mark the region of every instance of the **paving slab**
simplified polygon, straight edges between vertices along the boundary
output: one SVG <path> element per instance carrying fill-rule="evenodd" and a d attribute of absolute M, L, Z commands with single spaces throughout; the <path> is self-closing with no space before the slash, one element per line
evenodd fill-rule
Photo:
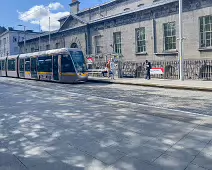
<path fill-rule="evenodd" d="M 73 169 L 90 169 L 95 167 L 96 168 L 102 169 L 107 166 L 102 162 L 87 154 L 87 153 L 80 150 L 72 146 L 62 142 L 59 144 L 50 146 L 49 148 L 48 146 L 47 152 L 52 155 L 55 159 L 60 161 L 64 163 Z"/>
<path fill-rule="evenodd" d="M 105 170 L 162 170 L 162 169 L 151 164 L 144 161 L 127 156 L 125 157 L 124 157 L 117 162 L 113 165 L 104 169 Z"/>
<path fill-rule="evenodd" d="M 131 149 L 127 155 L 127 156 L 131 157 L 145 161 L 152 162 L 163 154 L 163 152 L 159 151 L 147 146 L 142 146 L 135 148 Z"/>
<path fill-rule="evenodd" d="M 206 169 L 193 164 L 191 164 L 184 170 L 206 170 Z"/>
<path fill-rule="evenodd" d="M 196 128 L 190 133 L 189 133 L 187 137 L 192 138 L 195 140 L 198 140 L 202 142 L 207 143 L 211 141 L 212 139 L 212 128 L 207 127 L 203 126 L 200 126 Z"/>
<path fill-rule="evenodd" d="M 194 164 L 207 169 L 210 170 L 212 170 L 212 156 L 208 154 L 200 153 L 192 162 L 192 164 Z"/>
<path fill-rule="evenodd" d="M 190 163 L 190 161 L 183 160 L 183 159 L 170 156 L 166 154 L 164 154 L 154 161 L 154 165 L 159 168 L 162 168 L 164 170 L 184 170 Z"/>
<path fill-rule="evenodd" d="M 0 170 L 27 170 L 27 169 L 18 159 L 14 157 L 13 159 L 8 162 L 6 162 L 2 164 L 0 164 Z"/>

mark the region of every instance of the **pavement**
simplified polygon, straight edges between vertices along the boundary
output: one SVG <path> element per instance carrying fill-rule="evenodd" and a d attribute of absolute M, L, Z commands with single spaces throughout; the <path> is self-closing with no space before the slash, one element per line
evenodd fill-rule
<path fill-rule="evenodd" d="M 61 84 L 18 79 L 0 78 L 0 170 L 212 170 L 212 115 L 211 111 L 212 101 L 212 96 L 206 92 L 181 91 L 170 89 L 157 89 L 149 87 L 131 87 L 122 85 L 90 83 L 71 85 L 73 84 Z M 163 107 L 159 104 L 163 102 Z"/>
<path fill-rule="evenodd" d="M 212 81 L 191 80 L 180 81 L 180 80 L 161 79 L 154 79 L 148 80 L 137 78 L 117 78 L 114 80 L 109 79 L 111 78 L 99 77 L 89 77 L 89 82 L 108 83 L 118 84 L 131 85 L 143 86 L 152 87 L 162 88 L 179 89 L 188 90 L 207 91 L 212 92 Z"/>

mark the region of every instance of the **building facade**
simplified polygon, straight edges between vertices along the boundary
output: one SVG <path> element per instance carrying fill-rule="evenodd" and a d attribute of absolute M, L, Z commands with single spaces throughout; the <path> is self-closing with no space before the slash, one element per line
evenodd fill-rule
<path fill-rule="evenodd" d="M 29 39 L 33 38 L 37 36 L 37 33 L 35 33 L 31 31 L 26 31 L 26 32 L 18 30 L 10 29 L 10 28 L 4 32 L 0 34 L 0 57 L 2 57 L 11 55 L 15 55 L 20 53 L 19 45 L 18 43 L 25 40 L 24 39 L 26 36 L 26 40 Z"/>
<path fill-rule="evenodd" d="M 165 74 L 161 77 L 178 78 L 179 72 L 178 51 L 179 47 L 178 43 L 179 31 L 179 17 L 178 13 L 179 9 L 179 4 L 178 0 L 115 0 L 93 8 L 79 11 L 80 2 L 77 0 L 73 0 L 70 5 L 71 11 L 69 16 L 64 17 L 59 20 L 60 24 L 60 29 L 51 33 L 51 48 L 72 47 L 77 47 L 83 50 L 87 57 L 94 57 L 96 62 L 96 67 L 103 67 L 105 61 L 112 56 L 117 56 L 121 59 L 123 63 L 122 67 L 123 75 L 130 75 L 140 77 L 144 72 L 143 62 L 147 59 L 152 62 L 154 67 L 161 67 L 165 68 Z M 183 41 L 185 64 L 185 78 L 190 79 L 196 79 L 205 77 L 212 78 L 212 0 L 183 0 L 183 31 L 184 41 Z M 44 35 L 39 39 L 32 39 L 27 42 L 27 51 L 33 50 L 39 43 L 43 50 L 49 49 L 48 42 L 48 35 Z"/>

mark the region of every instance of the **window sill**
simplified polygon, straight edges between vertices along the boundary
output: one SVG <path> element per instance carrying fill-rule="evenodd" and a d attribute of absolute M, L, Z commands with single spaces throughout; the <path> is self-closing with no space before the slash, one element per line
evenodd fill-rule
<path fill-rule="evenodd" d="M 137 52 L 139 53 L 135 53 L 135 55 L 147 55 L 149 53 L 145 52 Z"/>
<path fill-rule="evenodd" d="M 161 53 L 153 53 L 156 55 L 178 55 L 178 51 L 176 50 L 172 50 L 168 51 L 164 51 Z"/>
<path fill-rule="evenodd" d="M 208 48 L 199 48 L 198 50 L 201 52 L 208 52 L 212 51 L 212 47 Z"/>

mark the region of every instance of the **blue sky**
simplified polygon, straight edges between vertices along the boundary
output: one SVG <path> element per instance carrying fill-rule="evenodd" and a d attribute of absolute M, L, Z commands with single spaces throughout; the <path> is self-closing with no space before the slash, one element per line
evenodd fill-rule
<path fill-rule="evenodd" d="M 59 2 L 64 8 L 55 9 L 50 12 L 54 15 L 52 15 L 52 18 L 59 15 L 64 15 L 68 12 L 70 11 L 68 3 L 69 4 L 70 4 L 72 0 L 23 0 L 6 0 L 1 2 L 0 11 L 0 20 L 1 26 L 18 28 L 17 25 L 19 24 L 23 24 L 27 26 L 27 29 L 34 29 L 35 31 L 39 31 L 39 24 L 36 24 L 38 22 L 35 18 L 30 20 L 26 21 L 23 21 L 19 19 L 19 14 L 17 11 L 24 13 L 24 12 L 29 11 L 29 9 L 37 5 L 38 6 L 43 5 L 44 7 L 49 5 L 50 3 L 54 3 Z M 88 8 L 97 5 L 101 3 L 107 2 L 110 0 L 80 0 L 81 3 L 80 6 L 81 9 Z M 41 18 L 42 31 L 44 29 L 45 29 L 44 23 L 46 20 L 46 18 Z M 24 14 L 21 19 L 26 20 L 26 14 Z M 35 24 L 31 24 L 32 23 L 33 23 Z"/>

